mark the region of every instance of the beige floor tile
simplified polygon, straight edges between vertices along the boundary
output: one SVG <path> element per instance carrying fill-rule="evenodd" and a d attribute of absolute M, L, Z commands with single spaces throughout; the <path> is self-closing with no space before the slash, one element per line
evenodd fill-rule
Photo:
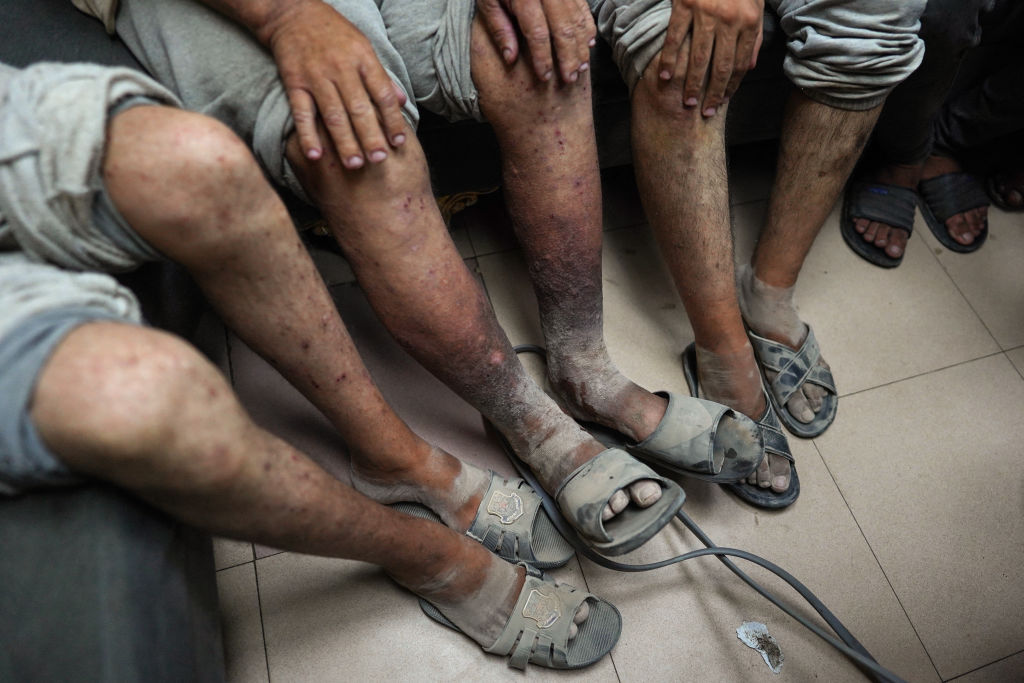
<path fill-rule="evenodd" d="M 226 680 L 232 683 L 247 683 L 269 680 L 261 621 L 255 569 L 252 562 L 217 572 L 217 581 L 225 656 Z"/>
<path fill-rule="evenodd" d="M 1019 372 L 1024 376 L 1024 347 L 1021 347 L 1007 352 L 1007 355 Z"/>
<path fill-rule="evenodd" d="M 1004 683 L 1019 682 L 1024 680 L 1024 651 L 976 670 L 959 678 L 954 679 L 956 683 Z"/>
<path fill-rule="evenodd" d="M 1024 440 L 1024 381 L 1001 354 L 845 398 L 839 420 L 816 441 L 845 498 L 942 676 L 948 679 L 1024 648 L 1024 598 L 1018 588 L 1024 580 L 1020 549 L 1024 546 L 1024 517 L 1021 513 L 1024 473 L 1020 445 Z"/>
<path fill-rule="evenodd" d="M 269 664 L 274 681 L 408 680 L 431 681 L 522 680 L 522 675 L 506 666 L 504 658 L 486 654 L 470 639 L 433 622 L 421 612 L 415 597 L 387 579 L 380 570 L 367 564 L 286 553 L 257 561 Z M 615 670 L 609 657 L 582 672 L 552 672 L 531 666 L 529 680 L 565 680 L 616 681 Z M 559 570 L 558 579 L 571 581 L 577 570 Z"/>
<path fill-rule="evenodd" d="M 1024 280 L 1021 275 L 1024 258 L 1024 214 L 1008 213 L 992 207 L 989 214 L 989 239 L 979 250 L 970 254 L 958 254 L 943 248 L 919 218 L 919 233 L 936 254 L 938 259 L 1004 349 L 1024 344 Z"/>
<path fill-rule="evenodd" d="M 502 193 L 498 191 L 480 197 L 477 203 L 456 214 L 452 220 L 452 230 L 466 235 L 474 255 L 478 256 L 512 249 L 518 246 L 509 217 L 506 211 Z"/>
<path fill-rule="evenodd" d="M 830 362 L 840 395 L 847 394 L 987 355 L 1000 348 L 922 240 L 911 240 L 902 266 L 886 271 L 870 264 L 853 253 L 842 239 L 838 226 L 839 210 L 838 205 L 826 222 L 803 268 L 795 299 L 803 319 L 811 322 L 825 358 Z M 759 230 L 766 205 L 754 202 L 734 209 L 734 231 L 736 235 L 738 262 L 747 262 Z M 928 232 L 918 216 L 917 232 Z"/>
<path fill-rule="evenodd" d="M 712 558 L 701 558 L 643 574 L 624 575 L 583 562 L 590 590 L 612 601 L 622 612 L 626 624 L 622 641 L 613 655 L 622 681 L 685 680 L 746 681 L 773 679 L 772 674 L 758 654 L 738 641 L 735 630 L 745 621 L 765 622 L 786 657 L 779 680 L 861 681 L 864 676 L 843 657 L 754 592 Z M 717 486 L 682 479 L 689 498 L 683 508 L 719 546 L 746 549 L 780 565 L 809 587 L 822 600 L 881 663 L 911 681 L 935 681 L 939 679 L 815 449 L 811 442 L 799 441 L 792 444 L 802 484 L 801 498 L 787 511 L 765 513 L 743 503 Z M 658 538 L 626 557 L 629 562 L 654 561 L 699 547 L 699 542 L 675 521 Z M 784 583 L 745 563 L 742 567 L 792 605 L 804 604 Z"/>
<path fill-rule="evenodd" d="M 226 569 L 247 562 L 253 561 L 253 547 L 251 543 L 218 537 L 213 537 L 213 547 L 216 570 Z"/>

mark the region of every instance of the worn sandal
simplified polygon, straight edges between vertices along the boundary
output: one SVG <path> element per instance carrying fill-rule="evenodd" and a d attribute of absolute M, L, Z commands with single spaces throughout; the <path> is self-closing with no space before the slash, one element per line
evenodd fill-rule
<path fill-rule="evenodd" d="M 799 350 L 794 351 L 785 345 L 759 336 L 751 330 L 747 331 L 771 401 L 780 420 L 790 432 L 803 438 L 813 438 L 824 432 L 833 422 L 837 413 L 838 401 L 834 379 L 829 369 L 819 363 L 821 353 L 812 329 L 808 324 L 806 337 Z M 814 418 L 810 423 L 798 421 L 788 410 L 786 405 L 792 395 L 808 382 L 819 385 L 828 392 Z M 769 382 L 766 371 L 777 372 L 776 377 Z"/>
<path fill-rule="evenodd" d="M 756 421 L 762 432 L 765 455 L 777 455 L 789 460 L 791 473 L 789 486 L 785 492 L 778 493 L 769 488 L 764 488 L 744 482 L 726 484 L 722 485 L 743 500 L 759 507 L 770 509 L 779 509 L 791 505 L 799 497 L 800 485 L 793 454 L 766 391 L 766 412 Z M 682 357 L 684 375 L 690 391 L 695 397 L 701 394 L 698 380 L 696 346 L 692 342 L 685 350 Z"/>
<path fill-rule="evenodd" d="M 972 243 L 968 245 L 961 244 L 951 237 L 945 223 L 953 215 L 991 204 L 988 197 L 977 180 L 969 174 L 961 172 L 953 172 L 920 181 L 918 188 L 920 195 L 920 205 L 925 222 L 936 239 L 946 248 L 957 253 L 971 253 L 981 247 L 987 239 L 988 230 L 987 219 L 985 226 Z"/>
<path fill-rule="evenodd" d="M 540 569 L 546 569 L 564 566 L 575 553 L 573 546 L 561 536 L 541 505 L 541 497 L 521 478 L 506 479 L 492 471 L 490 484 L 481 501 L 475 517 L 466 534 L 505 560 L 514 563 L 524 563 Z M 398 511 L 442 523 L 441 519 L 426 506 L 411 502 L 402 502 L 391 505 Z"/>
<path fill-rule="evenodd" d="M 582 423 L 597 439 L 607 446 L 627 449 L 634 456 L 682 475 L 694 477 L 717 483 L 739 482 L 757 469 L 764 455 L 764 447 L 760 429 L 751 419 L 723 405 L 702 399 L 669 392 L 654 392 L 659 396 L 668 398 L 668 405 L 665 414 L 653 433 L 639 443 L 630 443 L 626 436 L 615 430 L 589 422 Z"/>
<path fill-rule="evenodd" d="M 906 231 L 909 239 L 913 229 L 915 211 L 917 204 L 917 195 L 913 190 L 899 186 L 881 183 L 852 182 L 846 190 L 840 221 L 841 232 L 844 239 L 853 251 L 872 264 L 891 269 L 901 264 L 903 256 L 895 258 L 888 255 L 884 249 L 864 240 L 863 235 L 857 232 L 854 223 L 854 218 L 864 218 Z"/>
<path fill-rule="evenodd" d="M 595 663 L 609 653 L 618 641 L 621 631 L 621 615 L 612 604 L 584 591 L 562 584 L 557 584 L 549 578 L 527 567 L 527 575 L 516 604 L 501 634 L 493 645 L 482 648 L 489 653 L 509 656 L 508 667 L 524 670 L 529 663 L 544 667 L 558 669 L 579 669 Z M 462 631 L 427 600 L 420 599 L 421 608 L 427 616 L 456 631 Z M 569 639 L 569 631 L 578 608 L 585 601 L 589 602 L 590 611 L 573 639 Z"/>

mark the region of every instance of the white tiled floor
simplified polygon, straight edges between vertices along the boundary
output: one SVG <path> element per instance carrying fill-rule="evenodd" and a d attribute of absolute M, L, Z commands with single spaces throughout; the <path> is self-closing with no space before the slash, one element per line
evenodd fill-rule
<path fill-rule="evenodd" d="M 816 440 L 790 439 L 802 480 L 802 498 L 789 510 L 770 514 L 744 505 L 716 487 L 685 479 L 688 512 L 718 544 L 751 550 L 783 566 L 815 591 L 880 661 L 910 681 L 1024 681 L 1024 335 L 1024 216 L 992 211 L 989 244 L 966 257 L 944 251 L 919 219 L 904 265 L 892 272 L 874 268 L 853 255 L 839 236 L 837 212 L 829 218 L 806 265 L 798 290 L 801 314 L 812 323 L 840 387 L 841 405 L 836 425 Z M 234 542 L 216 541 L 228 676 L 231 681 L 451 680 L 521 679 L 502 662 L 421 615 L 415 599 L 368 565 L 296 555 Z M 576 675 L 531 668 L 529 679 L 773 681 L 763 661 L 735 637 L 735 629 L 747 619 L 766 622 L 787 658 L 778 680 L 861 680 L 862 674 L 842 657 L 739 582 L 713 559 L 703 559 L 649 573 L 622 575 L 576 560 L 555 574 L 613 601 L 625 617 L 622 638 L 610 658 Z M 693 334 L 643 218 L 628 169 L 613 169 L 605 178 L 605 289 L 607 338 L 613 357 L 625 372 L 647 388 L 686 391 L 678 356 Z M 420 433 L 467 459 L 506 473 L 511 470 L 477 414 L 411 361 L 383 332 L 339 258 L 319 253 L 318 262 L 375 377 L 400 414 Z M 472 270 L 477 271 L 512 342 L 541 341 L 534 303 L 521 258 L 493 206 L 479 206 L 457 217 L 457 243 Z M 259 359 L 233 338 L 228 344 L 234 384 L 257 420 L 303 449 L 340 477 L 345 477 L 343 449 L 322 419 Z M 772 169 L 763 150 L 739 150 L 732 164 L 737 258 L 749 254 L 763 212 Z M 699 546 L 681 527 L 669 529 L 627 560 L 652 560 Z M 779 581 L 754 568 L 750 573 L 792 599 Z"/>

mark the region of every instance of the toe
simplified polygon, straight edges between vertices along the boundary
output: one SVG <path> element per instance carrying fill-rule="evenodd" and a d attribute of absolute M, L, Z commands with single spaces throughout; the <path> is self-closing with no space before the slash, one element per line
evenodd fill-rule
<path fill-rule="evenodd" d="M 787 410 L 794 418 L 803 423 L 808 423 L 814 420 L 815 414 L 803 392 L 798 390 L 790 398 L 786 405 Z"/>
<path fill-rule="evenodd" d="M 869 219 L 863 218 L 854 218 L 853 223 L 855 231 L 859 234 L 864 234 L 868 228 L 870 223 Z"/>
<path fill-rule="evenodd" d="M 645 508 L 655 503 L 661 496 L 661 487 L 655 480 L 642 480 L 634 483 L 630 487 L 630 497 L 633 502 L 640 507 Z"/>
<path fill-rule="evenodd" d="M 873 244 L 876 238 L 876 234 L 880 228 L 880 224 L 873 222 L 869 222 L 867 227 L 863 234 L 863 237 L 865 241 Z"/>
<path fill-rule="evenodd" d="M 974 239 L 964 215 L 965 214 L 956 214 L 947 221 L 947 231 L 954 240 L 961 244 L 968 245 L 972 243 Z"/>
<path fill-rule="evenodd" d="M 981 234 L 985 227 L 987 218 L 987 207 L 978 207 L 967 212 L 966 217 L 968 226 L 973 236 L 976 238 Z"/>
<path fill-rule="evenodd" d="M 756 484 L 762 488 L 767 488 L 771 486 L 772 474 L 770 464 L 771 458 L 764 458 L 758 468 L 756 475 Z"/>
<path fill-rule="evenodd" d="M 602 520 L 606 521 L 626 508 L 629 502 L 629 497 L 624 491 L 620 489 L 613 494 L 609 500 L 602 514 Z"/>
<path fill-rule="evenodd" d="M 908 234 L 905 230 L 899 229 L 891 229 L 889 237 L 889 243 L 886 248 L 886 252 L 890 257 L 895 258 L 902 256 L 905 251 L 908 238 Z"/>
<path fill-rule="evenodd" d="M 883 248 L 889 244 L 891 228 L 884 224 L 878 224 L 878 228 L 875 233 L 874 245 L 880 248 Z"/>
<path fill-rule="evenodd" d="M 819 385 L 806 383 L 802 388 L 802 392 L 806 399 L 811 410 L 816 414 L 821 410 L 827 391 Z"/>
<path fill-rule="evenodd" d="M 768 458 L 771 462 L 771 468 L 772 472 L 771 485 L 772 490 L 778 493 L 785 492 L 789 486 L 791 468 L 788 460 L 780 456 L 773 455 Z"/>
<path fill-rule="evenodd" d="M 574 616 L 573 620 L 575 624 L 581 624 L 589 615 L 590 610 L 590 606 L 588 601 L 584 601 L 579 607 L 576 612 Z"/>

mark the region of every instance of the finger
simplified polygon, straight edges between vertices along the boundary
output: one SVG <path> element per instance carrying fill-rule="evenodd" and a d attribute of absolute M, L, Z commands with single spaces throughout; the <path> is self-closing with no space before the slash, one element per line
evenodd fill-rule
<path fill-rule="evenodd" d="M 327 84 L 315 90 L 313 94 L 318 106 L 320 117 L 330 136 L 344 167 L 350 169 L 356 169 L 362 167 L 365 162 L 364 155 L 355 135 L 351 122 L 337 90 L 333 83 L 327 82 Z"/>
<path fill-rule="evenodd" d="M 755 69 L 760 50 L 763 44 L 763 39 L 764 35 L 763 28 L 763 19 L 757 24 L 756 37 L 749 69 Z"/>
<path fill-rule="evenodd" d="M 582 73 L 589 68 L 590 50 L 596 43 L 596 26 L 586 4 L 576 0 L 571 8 L 574 16 L 576 45 L 577 53 L 580 64 L 578 71 Z"/>
<path fill-rule="evenodd" d="M 688 63 L 683 93 L 684 102 L 699 101 L 710 61 L 714 43 L 714 23 L 702 21 L 699 15 L 694 18 Z"/>
<path fill-rule="evenodd" d="M 506 64 L 513 64 L 518 56 L 518 43 L 515 26 L 511 18 L 502 6 L 498 0 L 479 0 L 477 4 L 479 12 L 488 33 L 499 50 Z"/>
<path fill-rule="evenodd" d="M 725 91 L 725 98 L 730 98 L 737 90 L 741 81 L 756 59 L 755 53 L 758 34 L 758 31 L 746 31 L 741 33 L 738 40 L 732 75 Z"/>
<path fill-rule="evenodd" d="M 359 146 L 365 158 L 374 163 L 380 163 L 387 157 L 388 143 L 372 100 L 364 84 L 357 74 L 339 74 L 339 90 L 343 98 L 344 106 Z"/>
<path fill-rule="evenodd" d="M 553 59 L 551 49 L 551 36 L 548 26 L 547 18 L 540 4 L 536 2 L 520 2 L 516 14 L 520 31 L 524 36 L 536 75 L 543 81 L 549 80 L 553 75 Z"/>
<path fill-rule="evenodd" d="M 576 0 L 577 4 L 577 10 L 584 18 L 584 36 L 588 49 L 597 45 L 597 29 L 587 0 Z"/>
<path fill-rule="evenodd" d="M 404 142 L 405 138 L 406 123 L 402 113 L 402 106 L 407 99 L 401 88 L 389 78 L 382 68 L 381 74 L 365 82 L 366 89 L 371 97 L 388 142 L 396 147 Z"/>
<path fill-rule="evenodd" d="M 307 159 L 314 160 L 320 159 L 323 155 L 322 143 L 317 132 L 316 119 L 316 107 L 314 99 L 307 91 L 300 89 L 289 89 L 287 95 L 295 124 L 299 142 L 304 155 Z"/>
<path fill-rule="evenodd" d="M 692 19 L 691 11 L 681 8 L 677 9 L 673 8 L 664 43 L 662 49 L 659 67 L 659 77 L 663 80 L 670 80 L 676 72 L 682 49 L 685 41 L 690 32 Z M 684 58 L 684 65 L 688 60 Z"/>
<path fill-rule="evenodd" d="M 723 103 L 727 87 L 732 77 L 735 61 L 737 36 L 735 32 L 727 27 L 722 27 L 721 31 L 715 38 L 715 47 L 710 69 L 708 82 L 706 86 L 702 112 L 707 117 L 714 116 Z"/>
<path fill-rule="evenodd" d="M 578 69 L 583 62 L 580 58 L 580 53 L 576 35 L 577 31 L 576 16 L 567 12 L 576 6 L 559 2 L 547 2 L 548 14 L 547 21 L 551 34 L 551 38 L 554 48 L 554 56 L 558 63 L 559 74 L 562 80 L 567 83 L 575 82 L 578 78 Z"/>

